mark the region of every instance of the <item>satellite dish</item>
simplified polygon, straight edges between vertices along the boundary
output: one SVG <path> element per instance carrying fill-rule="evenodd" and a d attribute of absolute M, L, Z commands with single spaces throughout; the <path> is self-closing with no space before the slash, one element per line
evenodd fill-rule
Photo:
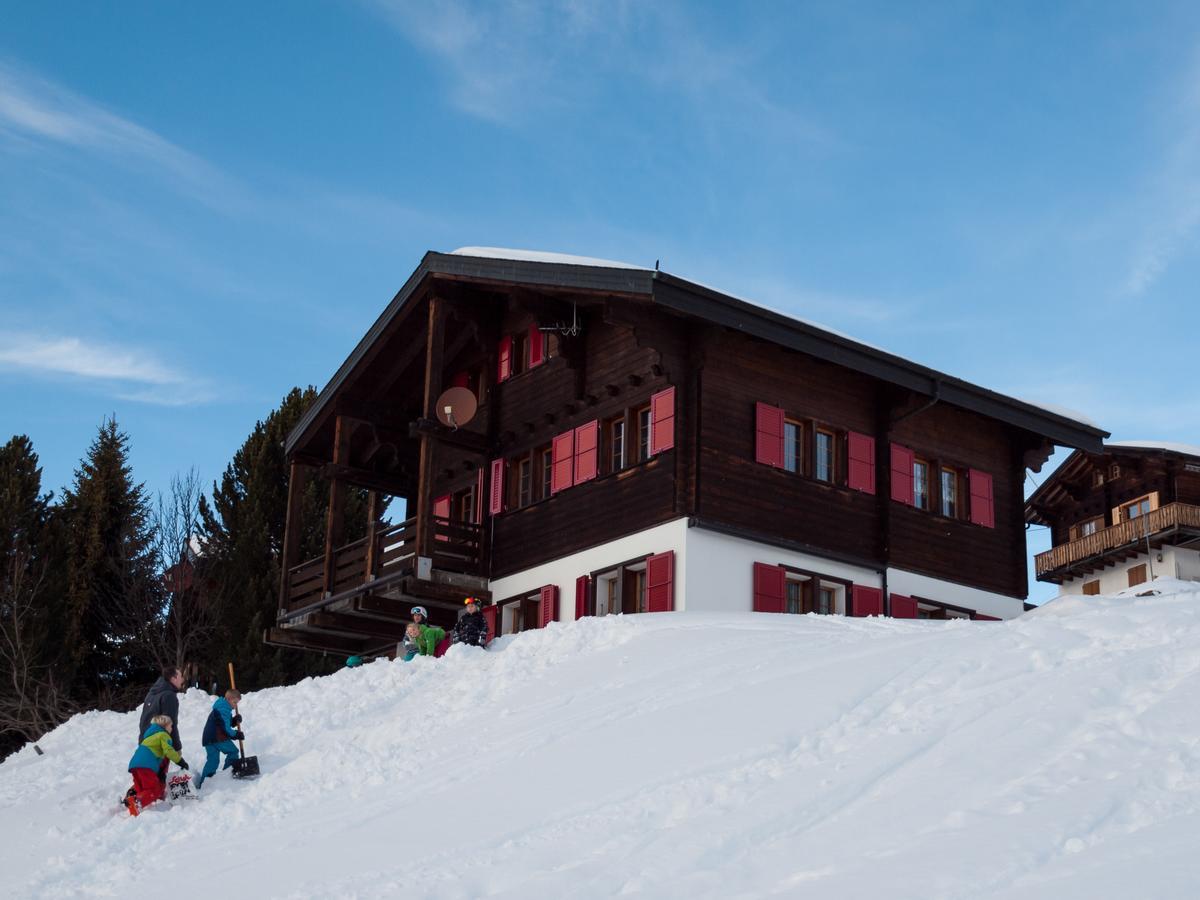
<path fill-rule="evenodd" d="M 470 389 L 463 387 L 451 387 L 444 391 L 436 400 L 436 417 L 443 424 L 452 428 L 462 427 L 471 421 L 475 414 L 478 406 L 476 397 Z"/>

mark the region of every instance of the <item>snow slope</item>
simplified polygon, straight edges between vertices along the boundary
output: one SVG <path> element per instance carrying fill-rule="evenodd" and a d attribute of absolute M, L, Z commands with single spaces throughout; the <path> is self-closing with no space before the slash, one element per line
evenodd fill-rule
<path fill-rule="evenodd" d="M 1160 597 L 1061 598 L 1009 623 L 926 622 L 762 615 L 670 614 L 585 620 L 497 641 L 490 651 L 456 647 L 444 660 L 373 664 L 246 697 L 246 730 L 265 774 L 253 783 L 213 778 L 199 801 L 130 818 L 116 810 L 136 726 L 135 714 L 88 712 L 43 739 L 44 757 L 27 748 L 0 765 L 0 896 L 116 895 L 153 888 L 173 897 L 582 897 L 1193 898 L 1200 887 L 1200 585 L 1157 581 Z M 193 690 L 181 700 L 184 755 L 199 766 L 198 738 L 211 698 Z"/>

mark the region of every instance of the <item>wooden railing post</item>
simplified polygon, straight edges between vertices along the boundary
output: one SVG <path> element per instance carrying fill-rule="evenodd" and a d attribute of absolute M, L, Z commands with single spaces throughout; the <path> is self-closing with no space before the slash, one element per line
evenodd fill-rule
<path fill-rule="evenodd" d="M 345 483 L 336 476 L 331 479 L 327 512 L 324 569 L 324 590 L 326 594 L 333 592 L 336 577 L 336 550 L 343 540 L 344 533 Z M 351 424 L 346 417 L 339 414 L 336 418 L 333 451 L 333 464 L 338 465 L 348 464 Z"/>
<path fill-rule="evenodd" d="M 284 538 L 281 548 L 279 606 L 280 611 L 286 610 L 289 601 L 290 589 L 291 569 L 297 562 L 301 532 L 300 516 L 304 492 L 310 471 L 308 466 L 292 461 L 290 467 Z"/>

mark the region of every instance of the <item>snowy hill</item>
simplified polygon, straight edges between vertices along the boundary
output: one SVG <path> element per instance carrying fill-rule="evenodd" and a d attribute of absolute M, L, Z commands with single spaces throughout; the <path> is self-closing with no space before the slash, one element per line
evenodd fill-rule
<path fill-rule="evenodd" d="M 1010 623 L 926 622 L 805 616 L 670 614 L 585 620 L 497 641 L 489 651 L 456 647 L 444 660 L 373 664 L 244 698 L 248 751 L 259 756 L 264 775 L 256 782 L 234 783 L 225 773 L 207 783 L 200 801 L 130 818 L 116 809 L 136 728 L 136 714 L 87 713 L 44 738 L 42 758 L 29 747 L 0 765 L 0 896 L 129 895 L 132 889 L 188 897 L 585 897 L 1192 898 L 1200 890 L 1200 585 L 1158 581 L 1159 596 L 1061 599 Z M 184 754 L 195 767 L 203 761 L 198 738 L 212 698 L 193 690 L 180 703 Z"/>

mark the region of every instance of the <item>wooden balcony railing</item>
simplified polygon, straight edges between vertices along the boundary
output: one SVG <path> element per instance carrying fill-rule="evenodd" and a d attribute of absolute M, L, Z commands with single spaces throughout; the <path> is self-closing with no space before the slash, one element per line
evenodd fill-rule
<path fill-rule="evenodd" d="M 1108 551 L 1134 544 L 1143 539 L 1147 533 L 1153 539 L 1155 535 L 1178 526 L 1200 528 L 1200 506 L 1183 503 L 1170 503 L 1148 513 L 1144 516 L 1100 530 L 1090 535 L 1057 546 L 1035 556 L 1035 568 L 1037 576 L 1052 572 L 1086 559 L 1104 554 Z"/>
<path fill-rule="evenodd" d="M 381 577 L 415 568 L 416 548 L 416 519 L 412 518 L 376 531 L 374 553 L 368 554 L 369 538 L 363 538 L 338 548 L 334 553 L 331 595 L 336 595 Z M 481 529 L 479 525 L 435 517 L 433 568 L 457 573 L 478 574 L 481 560 Z M 291 568 L 288 574 L 287 609 L 295 610 L 321 600 L 325 593 L 324 557 L 318 557 Z"/>

